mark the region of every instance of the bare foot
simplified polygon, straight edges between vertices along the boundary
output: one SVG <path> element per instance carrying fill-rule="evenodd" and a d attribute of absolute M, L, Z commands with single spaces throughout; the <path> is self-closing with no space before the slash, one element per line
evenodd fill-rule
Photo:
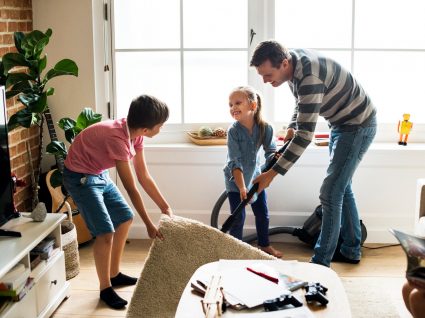
<path fill-rule="evenodd" d="M 266 247 L 260 247 L 261 250 L 273 256 L 278 258 L 282 258 L 283 255 L 282 252 L 279 251 L 275 249 L 270 245 Z"/>

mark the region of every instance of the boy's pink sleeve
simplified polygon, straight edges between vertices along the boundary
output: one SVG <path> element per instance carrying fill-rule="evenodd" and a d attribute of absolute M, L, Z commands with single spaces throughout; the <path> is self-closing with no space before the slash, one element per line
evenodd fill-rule
<path fill-rule="evenodd" d="M 133 146 L 136 152 L 137 151 L 143 149 L 143 136 L 141 136 L 137 137 L 134 141 L 134 145 Z"/>

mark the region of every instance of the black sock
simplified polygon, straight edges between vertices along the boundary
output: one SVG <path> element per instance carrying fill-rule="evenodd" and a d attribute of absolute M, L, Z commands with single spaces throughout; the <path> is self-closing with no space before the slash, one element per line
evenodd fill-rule
<path fill-rule="evenodd" d="M 112 287 L 107 287 L 109 288 L 103 289 L 100 293 L 100 299 L 104 301 L 107 305 L 115 309 L 121 309 L 126 306 L 128 302 L 120 297 L 113 289 Z"/>
<path fill-rule="evenodd" d="M 111 282 L 112 286 L 126 286 L 135 285 L 137 281 L 137 278 L 131 277 L 121 273 L 120 271 L 115 277 L 111 278 Z"/>
<path fill-rule="evenodd" d="M 361 261 L 359 260 L 357 260 L 351 259 L 345 256 L 338 250 L 336 250 L 333 256 L 332 261 L 333 262 L 340 262 L 352 264 L 357 264 Z"/>

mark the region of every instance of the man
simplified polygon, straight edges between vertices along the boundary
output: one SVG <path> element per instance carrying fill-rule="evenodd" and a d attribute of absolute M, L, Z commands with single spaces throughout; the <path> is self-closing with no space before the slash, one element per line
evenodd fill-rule
<path fill-rule="evenodd" d="M 293 117 L 288 127 L 286 139 L 293 139 L 273 168 L 257 177 L 252 183 L 259 183 L 258 193 L 268 186 L 279 172 L 283 176 L 298 159 L 312 140 L 319 115 L 324 117 L 329 123 L 331 130 L 329 148 L 330 160 L 326 176 L 320 190 L 320 198 L 323 213 L 321 233 L 316 244 L 311 262 L 330 267 L 331 260 L 357 264 L 361 257 L 361 226 L 353 192 L 351 188 L 352 178 L 363 156 L 369 147 L 376 133 L 376 110 L 367 94 L 353 76 L 338 63 L 314 51 L 301 49 L 289 50 L 276 41 L 264 41 L 257 46 L 253 54 L 250 65 L 255 66 L 259 75 L 263 77 L 263 81 L 277 87 L 287 81 L 296 101 Z M 340 232 L 343 240 L 340 250 L 336 251 Z"/>

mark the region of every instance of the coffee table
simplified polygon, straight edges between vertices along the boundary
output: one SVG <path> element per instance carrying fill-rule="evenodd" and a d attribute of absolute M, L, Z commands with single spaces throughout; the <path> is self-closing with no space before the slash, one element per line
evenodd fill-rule
<path fill-rule="evenodd" d="M 296 290 L 293 294 L 297 299 L 303 302 L 304 307 L 308 309 L 314 317 L 320 317 L 351 318 L 351 312 L 348 300 L 342 284 L 338 276 L 332 269 L 319 265 L 310 263 L 294 261 L 270 260 L 235 260 L 229 261 L 225 261 L 244 266 L 248 266 L 255 263 L 263 263 L 274 268 L 280 272 L 309 282 L 319 282 L 328 288 L 326 296 L 330 302 L 325 306 L 314 305 L 306 303 L 304 295 L 305 291 L 302 289 Z M 220 268 L 220 261 L 204 264 L 197 269 L 183 291 L 176 313 L 176 318 L 182 318 L 205 317 L 202 310 L 201 301 L 202 297 L 192 292 L 191 281 L 195 280 L 199 277 L 211 276 L 212 274 L 217 273 Z M 252 309 L 246 309 L 241 311 L 229 309 L 222 315 L 223 318 L 248 316 L 257 317 L 282 317 L 285 311 L 275 312 L 265 313 L 263 308 L 260 306 Z"/>

